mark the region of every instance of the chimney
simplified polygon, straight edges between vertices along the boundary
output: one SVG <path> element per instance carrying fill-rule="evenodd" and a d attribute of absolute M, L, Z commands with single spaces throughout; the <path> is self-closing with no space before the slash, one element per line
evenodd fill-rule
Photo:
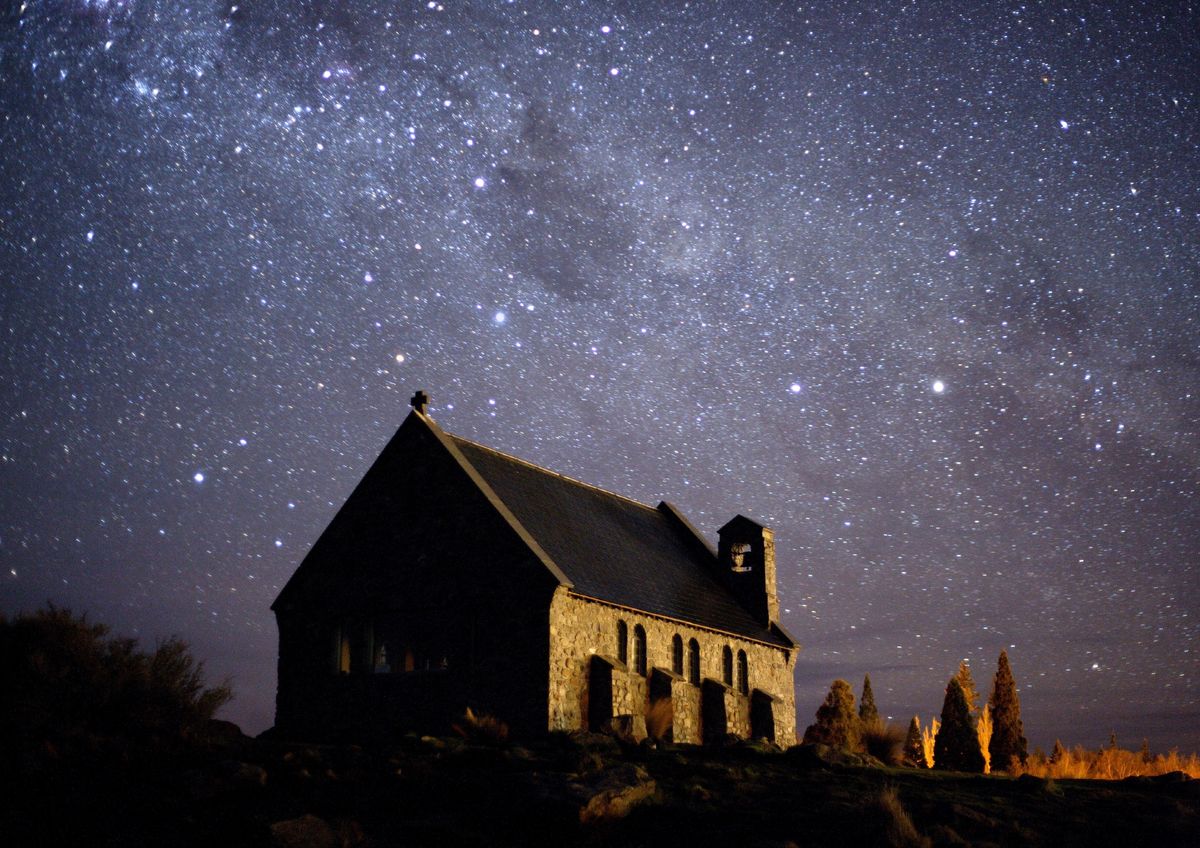
<path fill-rule="evenodd" d="M 773 533 L 770 529 L 739 514 L 719 530 L 718 565 L 724 583 L 747 610 L 765 626 L 777 622 L 779 613 L 776 589 L 776 572 Z"/>

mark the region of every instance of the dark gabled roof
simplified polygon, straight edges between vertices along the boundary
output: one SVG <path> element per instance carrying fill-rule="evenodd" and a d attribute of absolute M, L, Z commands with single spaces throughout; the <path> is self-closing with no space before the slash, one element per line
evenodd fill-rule
<path fill-rule="evenodd" d="M 447 433 L 448 439 L 571 584 L 573 593 L 789 648 L 795 643 L 776 627 L 769 628 L 755 619 L 715 577 L 715 553 L 671 506 L 663 504 L 657 509 L 566 477 Z"/>

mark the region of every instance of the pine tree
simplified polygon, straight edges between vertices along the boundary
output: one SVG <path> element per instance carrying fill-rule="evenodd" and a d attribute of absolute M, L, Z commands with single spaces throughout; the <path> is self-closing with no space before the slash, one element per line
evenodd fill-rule
<path fill-rule="evenodd" d="M 909 767 L 920 768 L 925 768 L 926 764 L 921 730 L 918 717 L 914 715 L 910 722 L 904 744 L 904 764 Z"/>
<path fill-rule="evenodd" d="M 850 750 L 857 750 L 860 744 L 861 734 L 861 723 L 855 710 L 854 697 L 850 684 L 846 680 L 839 679 L 834 681 L 824 702 L 816 713 L 816 722 L 807 728 L 804 735 L 804 743 L 819 743 Z"/>
<path fill-rule="evenodd" d="M 949 681 L 941 715 L 941 727 L 935 741 L 934 758 L 934 769 L 981 773 L 984 769 L 984 761 L 975 729 L 972 725 L 968 702 L 959 679 L 956 675 Z"/>
<path fill-rule="evenodd" d="M 1148 739 L 1144 737 L 1140 751 L 1140 757 L 1143 763 L 1151 763 L 1153 759 L 1149 748 Z"/>
<path fill-rule="evenodd" d="M 993 771 L 1000 770 L 1007 771 L 1011 769 L 1014 760 L 1022 766 L 1028 761 L 1027 742 L 1024 736 L 1018 694 L 1006 652 L 1001 650 L 989 702 L 993 727 L 989 748 L 990 760 Z"/>
<path fill-rule="evenodd" d="M 869 676 L 869 674 L 864 676 L 861 698 L 858 713 L 863 728 L 871 727 L 881 723 L 880 718 L 875 702 Z"/>
<path fill-rule="evenodd" d="M 963 690 L 964 696 L 968 705 L 968 710 L 973 726 L 979 710 L 978 693 L 967 660 L 963 658 L 955 675 Z"/>

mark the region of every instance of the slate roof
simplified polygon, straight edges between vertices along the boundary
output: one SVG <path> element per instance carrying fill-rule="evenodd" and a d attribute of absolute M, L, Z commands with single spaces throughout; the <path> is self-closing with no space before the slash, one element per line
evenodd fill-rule
<path fill-rule="evenodd" d="M 569 580 L 573 593 L 785 647 L 795 644 L 776 628 L 769 628 L 755 619 L 713 575 L 715 552 L 664 507 L 651 507 L 569 478 L 464 439 L 445 434 Z"/>

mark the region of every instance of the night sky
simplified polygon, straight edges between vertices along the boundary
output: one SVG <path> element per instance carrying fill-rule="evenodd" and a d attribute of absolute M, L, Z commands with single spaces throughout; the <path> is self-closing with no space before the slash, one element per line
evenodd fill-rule
<path fill-rule="evenodd" d="M 651 504 L 667 498 L 709 534 L 739 511 L 775 528 L 784 623 L 804 646 L 797 669 L 799 726 L 808 724 L 833 678 L 871 676 L 880 710 L 902 723 L 939 712 L 946 681 L 965 657 L 986 693 L 1001 648 L 1011 656 L 1031 745 L 1106 743 L 1200 750 L 1200 100 L 1200 11 L 1193 4 L 871 3 L 454 3 L 124 0 L 5 0 L 0 16 L 0 608 L 9 613 L 55 601 L 151 644 L 176 632 L 238 691 L 226 715 L 256 733 L 272 723 L 277 629 L 268 605 L 406 414 L 414 389 L 430 392 L 432 416 L 447 430 Z"/>

